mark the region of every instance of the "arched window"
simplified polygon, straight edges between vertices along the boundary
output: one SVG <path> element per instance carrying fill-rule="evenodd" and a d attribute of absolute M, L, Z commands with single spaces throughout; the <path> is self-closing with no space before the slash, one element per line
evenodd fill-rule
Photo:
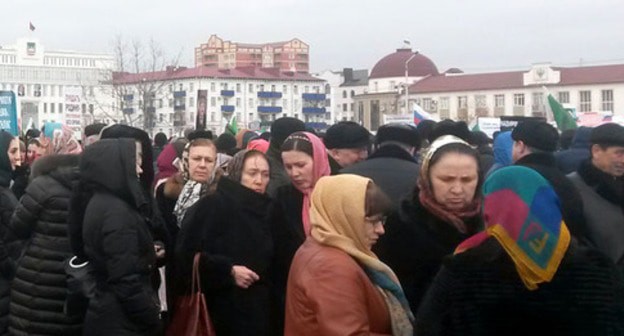
<path fill-rule="evenodd" d="M 343 98 L 347 98 L 347 91 L 345 91 L 347 90 L 343 91 L 342 96 Z"/>
<path fill-rule="evenodd" d="M 354 90 L 351 90 L 350 95 L 351 99 L 352 98 L 356 95 L 355 94 Z"/>

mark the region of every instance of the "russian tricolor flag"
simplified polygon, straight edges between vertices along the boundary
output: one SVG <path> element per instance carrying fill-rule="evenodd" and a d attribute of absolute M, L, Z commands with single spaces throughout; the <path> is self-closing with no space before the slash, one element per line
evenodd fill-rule
<path fill-rule="evenodd" d="M 421 121 L 425 120 L 429 120 L 433 119 L 432 116 L 421 107 L 418 104 L 414 103 L 413 105 L 413 109 L 414 125 L 418 125 Z"/>

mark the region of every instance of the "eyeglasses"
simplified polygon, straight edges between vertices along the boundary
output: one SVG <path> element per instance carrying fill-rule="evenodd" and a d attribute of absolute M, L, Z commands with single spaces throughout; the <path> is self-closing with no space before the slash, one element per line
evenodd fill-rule
<path fill-rule="evenodd" d="M 377 225 L 375 224 L 379 223 L 383 226 L 386 224 L 387 216 L 382 216 L 378 215 L 376 216 L 366 216 L 365 219 L 366 222 L 371 224 L 373 225 Z"/>

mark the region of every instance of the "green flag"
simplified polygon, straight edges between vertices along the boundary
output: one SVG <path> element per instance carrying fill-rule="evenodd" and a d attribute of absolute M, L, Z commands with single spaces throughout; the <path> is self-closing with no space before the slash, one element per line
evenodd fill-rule
<path fill-rule="evenodd" d="M 225 132 L 227 132 L 235 136 L 238 132 L 238 130 L 236 116 L 233 116 L 230 120 L 226 126 Z"/>
<path fill-rule="evenodd" d="M 577 129 L 577 123 L 576 121 L 567 109 L 566 109 L 556 100 L 552 94 L 548 94 L 548 104 L 552 112 L 555 121 L 559 130 L 564 131 L 570 129 Z"/>

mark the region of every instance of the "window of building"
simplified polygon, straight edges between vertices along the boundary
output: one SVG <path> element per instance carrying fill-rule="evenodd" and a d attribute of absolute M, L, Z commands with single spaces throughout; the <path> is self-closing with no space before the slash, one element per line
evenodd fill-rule
<path fill-rule="evenodd" d="M 525 103 L 524 94 L 514 94 L 514 106 L 525 106 Z"/>
<path fill-rule="evenodd" d="M 180 83 L 179 86 L 179 91 L 184 91 L 184 87 L 183 83 Z"/>
<path fill-rule="evenodd" d="M 216 99 L 215 97 L 211 97 L 211 107 L 215 107 L 216 105 Z"/>
<path fill-rule="evenodd" d="M 351 90 L 350 95 L 351 99 L 352 98 L 356 95 L 355 94 L 354 90 Z"/>
<path fill-rule="evenodd" d="M 558 92 L 558 99 L 559 103 L 563 104 L 570 103 L 570 96 L 568 91 L 560 91 L 562 92 Z"/>
<path fill-rule="evenodd" d="M 159 108 L 163 108 L 163 99 L 159 99 L 158 102 L 158 106 Z"/>
<path fill-rule="evenodd" d="M 47 103 L 44 102 L 43 105 L 43 112 L 46 113 L 47 113 L 47 109 L 48 111 L 47 107 Z"/>
<path fill-rule="evenodd" d="M 249 84 L 248 87 L 248 92 L 252 93 L 254 92 L 253 88 L 253 84 Z"/>
<path fill-rule="evenodd" d="M 194 85 L 193 83 L 189 83 L 189 91 L 192 92 L 194 91 Z"/>
<path fill-rule="evenodd" d="M 601 91 L 602 101 L 602 111 L 608 111 L 612 112 L 614 111 L 613 100 L 613 90 L 603 90 Z"/>
<path fill-rule="evenodd" d="M 275 92 L 276 88 L 276 86 L 275 85 L 271 85 L 271 92 Z"/>
<path fill-rule="evenodd" d="M 283 94 L 287 94 L 288 90 L 288 86 L 287 85 L 283 85 Z"/>
<path fill-rule="evenodd" d="M 159 123 L 162 123 L 163 121 L 163 114 L 161 113 L 157 116 L 159 116 L 158 119 L 159 119 Z"/>
<path fill-rule="evenodd" d="M 210 88 L 211 92 L 215 92 L 216 90 L 216 84 L 213 82 L 210 83 Z"/>
<path fill-rule="evenodd" d="M 532 93 L 532 107 L 533 111 L 538 112 L 543 112 L 544 110 L 544 100 L 543 93 L 541 92 L 534 93 L 536 92 Z"/>
<path fill-rule="evenodd" d="M 249 98 L 248 101 L 248 106 L 249 108 L 253 108 L 253 98 Z"/>
<path fill-rule="evenodd" d="M 213 112 L 212 111 L 210 120 L 213 122 L 215 121 L 215 113 Z"/>
<path fill-rule="evenodd" d="M 50 103 L 50 113 L 55 113 L 55 109 L 56 105 L 54 103 Z"/>
<path fill-rule="evenodd" d="M 440 109 L 447 110 L 449 109 L 449 97 L 441 97 L 439 101 L 440 101 Z"/>
<path fill-rule="evenodd" d="M 288 109 L 288 100 L 286 99 L 284 99 L 282 103 L 284 109 Z"/>
<path fill-rule="evenodd" d="M 173 99 L 169 99 L 168 103 L 168 107 L 171 107 L 169 108 L 173 107 Z"/>
<path fill-rule="evenodd" d="M 347 98 L 347 92 L 345 89 L 342 93 L 342 98 Z"/>
<path fill-rule="evenodd" d="M 347 105 L 349 105 L 345 103 L 344 102 L 342 107 L 344 108 L 342 108 L 345 113 L 347 110 Z"/>
<path fill-rule="evenodd" d="M 505 105 L 505 99 L 504 95 L 500 94 L 502 95 L 496 95 L 494 96 L 495 106 L 497 108 L 503 108 Z"/>
<path fill-rule="evenodd" d="M 190 107 L 194 107 L 195 103 L 195 101 L 194 97 L 189 97 L 189 105 Z"/>
<path fill-rule="evenodd" d="M 172 93 L 173 91 L 173 84 L 170 84 L 169 87 L 169 92 Z"/>
<path fill-rule="evenodd" d="M 432 109 L 432 99 L 430 98 L 423 98 L 423 104 L 422 108 L 426 111 L 431 111 Z"/>
<path fill-rule="evenodd" d="M 58 103 L 58 111 L 59 113 L 63 113 L 63 105 L 62 103 Z"/>
<path fill-rule="evenodd" d="M 350 105 L 350 111 L 354 111 L 354 105 L 356 104 L 352 103 Z"/>
<path fill-rule="evenodd" d="M 591 91 L 587 90 L 585 90 L 579 92 L 580 110 L 580 112 L 590 112 L 592 108 L 591 101 Z"/>
<path fill-rule="evenodd" d="M 241 92 L 241 85 L 242 84 L 238 83 L 236 85 L 236 92 L 239 93 Z"/>
<path fill-rule="evenodd" d="M 467 108 L 467 96 L 459 96 L 458 99 L 458 107 L 459 109 L 463 109 Z"/>
<path fill-rule="evenodd" d="M 240 98 L 236 98 L 236 107 L 240 107 L 241 101 L 241 99 Z"/>

